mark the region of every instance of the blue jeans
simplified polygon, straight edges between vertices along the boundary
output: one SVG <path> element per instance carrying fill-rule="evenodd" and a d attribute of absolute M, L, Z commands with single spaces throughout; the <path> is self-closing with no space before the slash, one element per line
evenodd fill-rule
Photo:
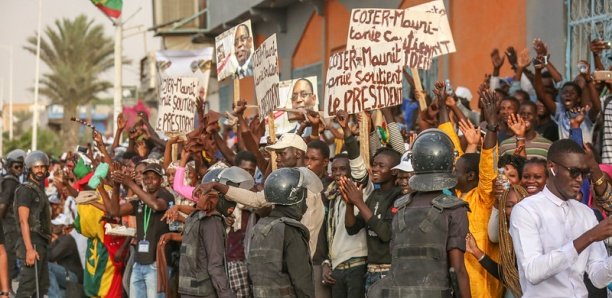
<path fill-rule="evenodd" d="M 66 281 L 66 275 L 68 275 L 69 281 L 78 283 L 78 279 L 76 274 L 68 270 L 64 267 L 55 263 L 48 262 L 49 279 L 48 298 L 60 298 L 65 297 Z"/>
<path fill-rule="evenodd" d="M 161 298 L 165 297 L 164 293 L 157 293 L 157 267 L 156 262 L 148 265 L 144 265 L 134 262 L 130 279 L 129 297 L 150 298 Z"/>
<path fill-rule="evenodd" d="M 368 290 L 375 282 L 376 282 L 384 277 L 388 274 L 388 269 L 387 271 L 381 272 L 366 272 L 365 289 L 366 295 Z"/>

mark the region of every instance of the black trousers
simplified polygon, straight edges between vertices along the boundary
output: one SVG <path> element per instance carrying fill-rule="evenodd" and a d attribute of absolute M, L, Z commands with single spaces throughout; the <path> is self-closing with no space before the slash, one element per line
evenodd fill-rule
<path fill-rule="evenodd" d="M 37 277 L 38 277 L 39 289 L 38 297 L 42 298 L 47 292 L 49 285 L 49 275 L 47 251 L 49 247 L 46 245 L 36 244 L 36 250 L 39 256 L 39 260 L 36 262 L 36 266 L 25 266 L 25 259 L 21 259 L 24 263 L 18 276 L 19 286 L 15 298 L 36 297 L 36 269 L 38 270 Z"/>
<path fill-rule="evenodd" d="M 365 264 L 342 270 L 336 269 L 332 270 L 332 276 L 336 281 L 335 285 L 332 286 L 332 298 L 339 298 L 365 297 L 365 291 L 364 278 L 367 271 L 367 267 Z"/>

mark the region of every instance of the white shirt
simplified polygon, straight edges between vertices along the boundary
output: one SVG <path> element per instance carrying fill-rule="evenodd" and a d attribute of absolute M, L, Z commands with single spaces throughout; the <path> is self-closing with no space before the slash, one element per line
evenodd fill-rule
<path fill-rule="evenodd" d="M 517 259 L 521 287 L 525 298 L 530 297 L 587 297 L 588 293 L 583 281 L 583 273 L 587 272 L 593 284 L 599 288 L 605 287 L 612 279 L 612 259 L 608 257 L 604 243 L 600 241 L 591 244 L 582 253 L 578 254 L 573 244 L 575 239 L 598 224 L 593 212 L 589 207 L 575 200 L 564 201 L 557 197 L 546 188 L 541 192 L 525 199 L 513 207 L 510 222 L 510 230 Z"/>

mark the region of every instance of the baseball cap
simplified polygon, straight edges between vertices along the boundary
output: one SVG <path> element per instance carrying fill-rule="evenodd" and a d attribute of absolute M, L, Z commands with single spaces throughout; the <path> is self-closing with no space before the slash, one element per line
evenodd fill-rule
<path fill-rule="evenodd" d="M 473 96 L 472 97 L 471 91 L 467 88 L 462 86 L 458 86 L 460 87 L 457 87 L 455 92 L 456 96 L 464 98 L 468 100 L 469 101 L 471 100 Z"/>
<path fill-rule="evenodd" d="M 280 150 L 291 147 L 295 148 L 304 152 L 308 151 L 307 150 L 307 146 L 304 140 L 298 135 L 294 133 L 284 133 L 274 145 L 266 146 L 266 150 L 270 151 L 273 150 Z"/>
<path fill-rule="evenodd" d="M 407 151 L 402 155 L 401 162 L 396 166 L 391 169 L 396 169 L 405 172 L 414 172 L 410 157 L 410 151 Z"/>
<path fill-rule="evenodd" d="M 62 213 L 63 214 L 60 214 L 55 218 L 50 222 L 54 225 L 71 225 L 73 222 L 73 220 L 69 217 Z"/>
<path fill-rule="evenodd" d="M 165 175 L 163 169 L 161 165 L 156 163 L 148 163 L 143 172 L 143 174 L 147 172 L 152 171 L 161 176 Z"/>

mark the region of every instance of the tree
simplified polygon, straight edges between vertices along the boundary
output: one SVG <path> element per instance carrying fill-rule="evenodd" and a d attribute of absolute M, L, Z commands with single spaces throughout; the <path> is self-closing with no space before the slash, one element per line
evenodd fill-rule
<path fill-rule="evenodd" d="M 48 154 L 56 156 L 56 157 L 62 154 L 63 150 L 62 149 L 63 143 L 57 134 L 53 131 L 48 129 L 43 128 L 39 130 L 37 138 L 38 149 Z M 21 134 L 17 135 L 13 140 L 8 140 L 8 132 L 4 132 L 4 152 L 5 154 L 15 149 L 22 149 L 28 151 L 31 147 L 32 135 L 32 131 L 31 129 Z"/>
<path fill-rule="evenodd" d="M 47 97 L 54 104 L 62 105 L 64 109 L 61 134 L 64 150 L 73 149 L 78 143 L 78 124 L 70 121 L 70 117 L 78 117 L 77 110 L 78 106 L 87 104 L 97 99 L 99 94 L 105 91 L 113 85 L 109 82 L 101 79 L 101 73 L 113 68 L 114 58 L 113 59 L 114 45 L 113 40 L 105 35 L 103 27 L 84 15 L 79 15 L 74 20 L 64 19 L 55 21 L 55 27 L 47 26 L 41 39 L 40 56 L 41 60 L 50 68 L 50 72 L 43 75 L 40 80 L 40 94 Z M 27 45 L 23 48 L 36 55 L 36 35 L 27 39 Z"/>

